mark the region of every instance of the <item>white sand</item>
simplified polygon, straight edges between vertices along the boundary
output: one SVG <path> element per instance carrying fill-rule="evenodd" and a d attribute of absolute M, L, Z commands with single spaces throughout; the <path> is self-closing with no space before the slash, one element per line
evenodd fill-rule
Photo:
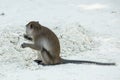
<path fill-rule="evenodd" d="M 19 1 L 13 0 L 0 0 L 0 80 L 90 80 L 120 80 L 120 25 L 120 4 L 119 6 L 120 1 L 118 0 L 87 0 L 58 0 L 60 1 L 54 0 L 17 0 Z M 43 25 L 48 27 L 54 31 L 57 35 L 59 38 L 61 46 L 61 57 L 66 58 L 64 59 L 85 60 L 104 62 L 114 62 L 118 65 L 114 66 L 102 66 L 86 64 L 64 64 L 52 66 L 46 66 L 38 65 L 32 61 L 37 58 L 36 57 L 37 51 L 32 50 L 28 48 L 24 49 L 23 49 L 19 46 L 24 42 L 28 42 L 23 37 L 23 35 L 25 31 L 25 24 L 32 20 L 37 21 L 38 21 Z"/>

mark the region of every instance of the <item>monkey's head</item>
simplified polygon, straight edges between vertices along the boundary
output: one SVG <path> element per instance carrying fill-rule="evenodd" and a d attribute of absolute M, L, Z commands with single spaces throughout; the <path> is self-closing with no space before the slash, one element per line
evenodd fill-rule
<path fill-rule="evenodd" d="M 40 22 L 32 21 L 30 22 L 26 25 L 26 34 L 25 35 L 31 38 L 35 37 L 33 36 L 36 35 L 37 32 L 40 32 L 41 28 L 41 25 L 38 23 Z"/>

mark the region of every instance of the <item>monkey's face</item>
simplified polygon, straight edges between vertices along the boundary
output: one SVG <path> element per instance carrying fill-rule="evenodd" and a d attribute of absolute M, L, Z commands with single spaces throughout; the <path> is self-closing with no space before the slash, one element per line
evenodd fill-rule
<path fill-rule="evenodd" d="M 26 34 L 27 36 L 32 38 L 33 36 L 33 25 L 31 24 L 27 24 L 26 27 Z"/>
<path fill-rule="evenodd" d="M 41 24 L 40 26 L 39 22 L 32 21 L 30 22 L 26 25 L 26 34 L 27 36 L 33 38 L 37 33 L 38 35 L 38 31 L 39 33 L 41 29 Z"/>

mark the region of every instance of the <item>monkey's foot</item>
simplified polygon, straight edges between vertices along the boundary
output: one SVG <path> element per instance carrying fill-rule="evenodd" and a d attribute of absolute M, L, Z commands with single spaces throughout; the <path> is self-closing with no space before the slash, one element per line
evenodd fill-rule
<path fill-rule="evenodd" d="M 34 60 L 34 63 L 35 61 L 38 65 L 42 64 L 42 61 L 41 60 Z"/>

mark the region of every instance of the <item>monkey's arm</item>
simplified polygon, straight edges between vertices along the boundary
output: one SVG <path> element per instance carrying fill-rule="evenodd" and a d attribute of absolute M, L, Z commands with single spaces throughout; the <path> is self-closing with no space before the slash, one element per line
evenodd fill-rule
<path fill-rule="evenodd" d="M 28 40 L 32 41 L 32 38 L 27 36 L 28 35 L 24 34 L 24 38 Z"/>
<path fill-rule="evenodd" d="M 41 47 L 39 47 L 33 44 L 28 43 L 24 43 L 20 46 L 23 48 L 29 47 L 36 50 L 41 50 Z"/>

